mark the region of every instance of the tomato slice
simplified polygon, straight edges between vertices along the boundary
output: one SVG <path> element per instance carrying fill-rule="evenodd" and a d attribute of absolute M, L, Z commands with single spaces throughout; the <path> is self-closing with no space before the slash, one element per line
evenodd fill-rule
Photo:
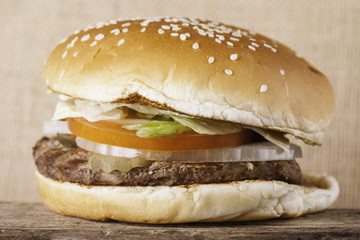
<path fill-rule="evenodd" d="M 112 122 L 106 121 L 90 122 L 83 118 L 68 118 L 68 125 L 71 132 L 75 135 L 90 141 L 116 146 L 141 150 L 164 151 L 176 151 L 199 150 L 219 148 L 228 147 L 232 147 L 256 141 L 258 139 L 258 135 L 251 130 L 243 129 L 241 132 L 221 135 L 206 135 L 195 133 L 186 133 L 174 136 L 167 136 L 155 138 L 141 138 L 136 135 L 136 131 L 124 129 L 118 124 Z"/>

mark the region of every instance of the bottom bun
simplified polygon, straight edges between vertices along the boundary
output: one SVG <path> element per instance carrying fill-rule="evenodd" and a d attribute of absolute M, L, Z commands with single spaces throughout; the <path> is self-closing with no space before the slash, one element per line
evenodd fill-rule
<path fill-rule="evenodd" d="M 137 186 L 133 187 L 111 186 L 87 186 L 74 183 L 56 181 L 45 177 L 36 171 L 38 189 L 45 205 L 53 211 L 60 214 L 96 220 L 114 220 L 143 223 L 161 223 L 210 222 L 256 220 L 283 217 L 294 217 L 322 210 L 330 206 L 336 199 L 339 193 L 339 187 L 336 178 L 329 176 L 304 174 L 305 179 L 312 187 L 294 185 L 279 181 L 245 181 L 217 184 L 198 184 L 186 186 Z"/>

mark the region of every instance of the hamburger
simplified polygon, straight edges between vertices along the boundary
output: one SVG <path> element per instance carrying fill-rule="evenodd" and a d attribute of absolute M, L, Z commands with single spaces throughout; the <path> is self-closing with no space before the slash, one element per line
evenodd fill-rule
<path fill-rule="evenodd" d="M 114 220 L 143 223 L 170 223 L 254 220 L 284 217 L 294 217 L 328 208 L 336 199 L 339 192 L 338 184 L 334 177 L 318 174 L 302 173 L 295 159 L 302 157 L 301 148 L 286 137 L 291 136 L 310 145 L 321 145 L 325 129 L 329 125 L 335 106 L 333 89 L 326 77 L 288 47 L 262 35 L 247 30 L 213 21 L 188 18 L 157 17 L 143 19 L 113 20 L 96 24 L 75 32 L 56 47 L 45 64 L 44 78 L 48 89 L 60 97 L 52 120 L 44 124 L 45 136 L 37 142 L 33 149 L 38 189 L 45 205 L 53 211 L 61 214 L 96 220 Z"/>

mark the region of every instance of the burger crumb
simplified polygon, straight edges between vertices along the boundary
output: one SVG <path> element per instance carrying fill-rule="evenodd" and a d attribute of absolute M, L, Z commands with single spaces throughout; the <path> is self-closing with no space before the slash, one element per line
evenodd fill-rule
<path fill-rule="evenodd" d="M 248 162 L 246 165 L 248 170 L 251 171 L 254 169 L 254 165 L 252 163 Z"/>

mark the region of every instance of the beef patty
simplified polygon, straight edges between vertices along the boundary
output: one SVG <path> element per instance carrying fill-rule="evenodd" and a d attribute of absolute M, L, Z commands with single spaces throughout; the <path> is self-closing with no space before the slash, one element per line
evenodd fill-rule
<path fill-rule="evenodd" d="M 137 167 L 123 173 L 117 170 L 107 173 L 100 169 L 93 170 L 86 159 L 87 152 L 78 148 L 73 148 L 67 147 L 58 142 L 56 138 L 50 138 L 44 137 L 37 142 L 33 149 L 33 154 L 38 171 L 43 175 L 51 179 L 89 185 L 128 186 L 145 186 L 166 185 L 170 186 L 179 185 L 187 185 L 199 183 L 203 184 L 208 183 L 222 183 L 234 181 L 249 180 L 278 180 L 294 184 L 304 184 L 300 168 L 295 160 L 282 161 L 250 162 L 204 163 L 198 164 L 171 162 L 163 162 L 155 161 L 150 165 L 146 167 Z"/>

